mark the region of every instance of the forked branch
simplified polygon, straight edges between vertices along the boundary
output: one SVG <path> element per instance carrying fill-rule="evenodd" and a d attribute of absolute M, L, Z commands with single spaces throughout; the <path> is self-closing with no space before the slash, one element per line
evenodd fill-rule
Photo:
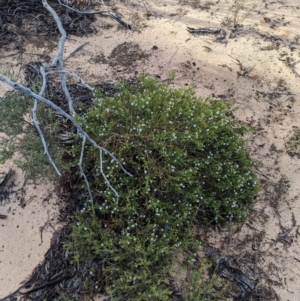
<path fill-rule="evenodd" d="M 54 168 L 59 177 L 61 174 L 50 154 L 42 131 L 38 123 L 36 112 L 37 108 L 39 102 L 43 102 L 49 106 L 72 123 L 76 127 L 77 133 L 82 139 L 82 145 L 80 157 L 78 163 L 81 175 L 85 181 L 91 201 L 93 200 L 92 195 L 87 177 L 83 169 L 83 164 L 84 152 L 86 141 L 90 142 L 95 148 L 99 150 L 100 162 L 100 171 L 107 185 L 116 195 L 118 197 L 117 191 L 112 187 L 103 170 L 103 153 L 109 156 L 112 160 L 117 162 L 124 173 L 129 176 L 133 176 L 128 172 L 127 172 L 123 166 L 112 153 L 97 144 L 82 128 L 75 120 L 74 117 L 76 113 L 74 108 L 73 101 L 68 90 L 66 82 L 66 76 L 67 74 L 77 79 L 86 87 L 92 91 L 94 91 L 92 87 L 91 87 L 76 74 L 72 72 L 64 70 L 63 56 L 65 43 L 67 36 L 59 17 L 52 7 L 47 2 L 47 0 L 41 0 L 44 6 L 52 15 L 56 23 L 61 35 L 59 42 L 57 54 L 53 59 L 51 63 L 44 64 L 40 67 L 40 71 L 42 78 L 42 86 L 38 94 L 35 93 L 30 89 L 18 83 L 11 80 L 4 76 L 0 75 L 0 80 L 10 86 L 14 89 L 22 92 L 28 95 L 34 99 L 34 105 L 32 110 L 33 114 L 33 122 L 38 132 L 44 147 L 44 153 Z M 52 74 L 59 74 L 61 79 L 62 89 L 68 102 L 69 108 L 69 113 L 66 112 L 58 106 L 48 99 L 42 96 L 46 90 L 47 84 L 47 76 Z M 58 66 L 59 70 L 46 72 L 47 68 L 53 68 Z"/>

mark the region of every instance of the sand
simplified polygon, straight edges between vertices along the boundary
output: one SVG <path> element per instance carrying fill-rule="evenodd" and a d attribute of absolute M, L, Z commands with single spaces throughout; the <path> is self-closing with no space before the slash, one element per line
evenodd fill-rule
<path fill-rule="evenodd" d="M 239 252 L 245 253 L 252 249 L 253 241 L 259 241 L 259 251 L 267 251 L 261 255 L 266 277 L 279 283 L 274 289 L 283 301 L 298 301 L 300 294 L 300 263 L 295 258 L 300 259 L 298 252 L 300 245 L 297 232 L 300 216 L 299 199 L 300 161 L 296 155 L 292 156 L 286 149 L 286 143 L 293 134 L 293 127 L 299 126 L 300 102 L 300 65 L 300 43 L 299 39 L 300 13 L 298 0 L 274 1 L 269 3 L 257 1 L 258 5 L 250 16 L 241 21 L 243 27 L 230 37 L 230 30 L 225 25 L 233 18 L 229 1 L 179 1 L 173 0 L 144 2 L 134 1 L 109 1 L 109 5 L 118 11 L 124 20 L 132 23 L 134 30 L 130 31 L 119 26 L 112 20 L 99 17 L 94 24 L 95 33 L 84 37 L 69 36 L 65 50 L 66 57 L 81 45 L 88 41 L 84 48 L 66 61 L 66 68 L 77 73 L 87 81 L 96 83 L 105 80 L 115 80 L 121 77 L 134 77 L 137 73 L 142 72 L 155 76 L 163 80 L 167 79 L 170 71 L 176 71 L 176 78 L 171 82 L 175 87 L 194 85 L 198 96 L 232 100 L 238 109 L 233 113 L 237 119 L 246 122 L 255 129 L 249 137 L 249 147 L 254 158 L 262 162 L 263 166 L 257 171 L 262 182 L 262 191 L 258 197 L 255 208 L 260 214 L 252 214 L 234 238 L 242 240 L 247 236 L 251 238 L 248 244 L 239 247 Z M 8 207 L 12 207 L 7 220 L 1 220 L 2 227 L 0 237 L 2 248 L 0 254 L 0 297 L 15 289 L 41 260 L 49 245 L 52 230 L 44 234 L 41 244 L 39 228 L 56 212 L 55 201 L 44 204 L 42 200 L 49 188 L 37 185 L 35 189 L 31 186 L 32 194 L 42 193 L 22 208 L 18 205 L 18 201 L 0 207 L 0 214 L 7 214 Z M 187 27 L 195 27 L 221 28 L 227 32 L 226 39 L 217 41 L 214 34 L 196 35 L 188 33 Z M 286 241 L 278 240 L 278 234 L 292 226 L 292 212 L 297 223 L 289 234 Z M 236 255 L 235 239 L 222 250 L 222 255 Z M 41 53 L 45 50 L 31 44 L 26 46 L 27 53 Z M 216 231 L 211 234 L 211 245 L 217 247 L 221 236 Z M 24 53 L 22 63 L 37 60 L 34 55 Z M 23 180 L 21 171 L 15 171 L 21 186 Z M 0 70 L 8 61 L 0 61 Z M 15 61 L 11 61 L 12 67 L 17 68 Z M 26 192 L 26 199 L 30 201 L 30 194 Z M 8 166 L 1 166 L 1 171 L 6 170 Z M 55 50 L 48 54 L 53 57 Z M 271 264 L 276 268 L 270 269 Z"/>
<path fill-rule="evenodd" d="M 0 219 L 1 232 L 0 233 L 0 240 L 1 244 L 0 249 L 0 298 L 14 291 L 20 284 L 24 280 L 31 275 L 33 268 L 41 262 L 50 245 L 50 241 L 55 230 L 58 226 L 57 221 L 58 211 L 57 198 L 54 192 L 54 185 L 50 183 L 46 184 L 37 184 L 26 180 L 24 173 L 10 162 L 0 166 L 0 177 L 7 172 L 9 168 L 13 169 L 14 173 L 4 190 L 6 192 L 7 198 L 2 195 L 1 198 L 0 214 L 8 216 L 6 219 Z M 44 226 L 44 230 L 41 234 L 40 227 Z"/>

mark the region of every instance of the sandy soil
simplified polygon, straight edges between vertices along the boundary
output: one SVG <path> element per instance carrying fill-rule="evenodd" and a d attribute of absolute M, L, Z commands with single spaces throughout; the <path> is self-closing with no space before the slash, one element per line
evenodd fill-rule
<path fill-rule="evenodd" d="M 0 239 L 1 243 L 0 256 L 0 297 L 8 294 L 16 290 L 25 279 L 31 275 L 33 268 L 43 260 L 45 254 L 49 248 L 51 239 L 54 231 L 58 228 L 57 219 L 58 213 L 57 198 L 53 192 L 55 187 L 51 184 L 38 184 L 28 181 L 22 171 L 15 167 L 11 161 L 6 164 L 0 166 L 0 180 L 5 175 L 9 168 L 12 168 L 14 173 L 3 190 L 0 190 L 0 214 L 7 216 L 6 219 L 0 219 L 1 228 Z M 44 227 L 42 233 L 40 227 Z"/>
<path fill-rule="evenodd" d="M 297 155 L 293 156 L 286 150 L 286 143 L 293 134 L 293 127 L 299 126 L 300 102 L 300 55 L 300 8 L 298 0 L 274 1 L 257 1 L 258 6 L 250 16 L 241 21 L 241 26 L 234 32 L 230 32 L 233 16 L 229 1 L 170 0 L 145 2 L 136 0 L 124 1 L 110 0 L 109 5 L 120 13 L 123 19 L 133 24 L 133 31 L 126 30 L 111 20 L 99 17 L 94 25 L 95 33 L 91 35 L 82 37 L 69 36 L 65 51 L 66 57 L 84 43 L 90 42 L 66 61 L 66 67 L 82 76 L 86 81 L 95 82 L 133 76 L 142 71 L 163 80 L 167 79 L 170 71 L 175 71 L 177 76 L 172 84 L 176 86 L 194 85 L 198 95 L 202 97 L 214 97 L 220 99 L 232 99 L 239 109 L 233 113 L 237 119 L 247 122 L 255 129 L 249 139 L 249 146 L 254 157 L 261 161 L 264 165 L 258 172 L 263 187 L 254 209 L 246 223 L 240 227 L 238 232 L 233 234 L 229 243 L 225 246 L 218 243 L 225 234 L 211 233 L 211 247 L 222 248 L 220 255 L 236 255 L 238 250 L 240 255 L 251 253 L 257 255 L 259 264 L 264 271 L 265 281 L 272 282 L 273 287 L 283 301 L 295 301 L 300 299 L 300 265 L 298 221 L 300 221 L 300 209 L 297 203 L 299 199 L 299 174 L 300 164 Z M 40 196 L 23 208 L 12 203 L 0 208 L 0 213 L 5 213 L 10 206 L 12 209 L 8 219 L 2 221 L 1 240 L 5 242 L 0 253 L 1 274 L 0 279 L 0 296 L 16 288 L 40 260 L 49 245 L 50 233 L 43 237 L 44 243 L 40 242 L 39 226 L 43 225 L 48 218 L 48 213 L 56 211 L 49 204 L 45 208 Z M 187 31 L 187 27 L 220 28 L 227 34 L 223 40 L 218 34 L 192 34 Z M 41 53 L 45 50 L 32 45 L 27 45 L 22 63 L 39 60 L 37 53 Z M 292 225 L 292 212 L 296 222 L 291 232 L 282 236 Z M 19 61 L 11 61 L 12 66 L 17 70 Z M 2 68 L 8 61 L 0 60 Z M 17 244 L 13 246 L 11 236 Z M 37 186 L 38 191 L 45 188 Z M 15 216 L 11 215 L 15 208 Z M 25 252 L 25 244 L 29 248 Z M 1 171 L 8 167 L 1 167 Z"/>

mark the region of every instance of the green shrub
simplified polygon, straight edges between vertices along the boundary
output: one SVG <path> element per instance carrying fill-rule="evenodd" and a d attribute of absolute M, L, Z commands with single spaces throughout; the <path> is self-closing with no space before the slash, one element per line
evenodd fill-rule
<path fill-rule="evenodd" d="M 100 146 L 104 147 L 116 156 L 133 177 L 124 174 L 117 163 L 111 160 L 108 155 L 103 155 L 102 168 L 111 184 L 118 193 L 118 197 L 106 184 L 101 175 L 99 152 L 91 146 L 86 147 L 84 169 L 89 171 L 94 197 L 94 203 L 89 202 L 77 217 L 77 222 L 74 226 L 70 242 L 66 246 L 77 261 L 99 258 L 103 259 L 105 279 L 94 284 L 100 289 L 105 289 L 108 294 L 114 296 L 113 300 L 168 300 L 169 293 L 167 277 L 174 253 L 199 246 L 194 240 L 191 231 L 192 226 L 196 223 L 208 224 L 233 220 L 242 221 L 258 190 L 257 179 L 251 168 L 253 164 L 242 136 L 248 131 L 244 124 L 238 124 L 230 117 L 228 104 L 210 99 L 198 99 L 192 89 L 177 89 L 158 83 L 153 79 L 140 76 L 136 85 L 123 81 L 120 85 L 120 92 L 112 97 L 106 97 L 99 92 L 90 109 L 77 120 Z M 80 145 L 74 148 L 73 156 L 78 157 Z"/>

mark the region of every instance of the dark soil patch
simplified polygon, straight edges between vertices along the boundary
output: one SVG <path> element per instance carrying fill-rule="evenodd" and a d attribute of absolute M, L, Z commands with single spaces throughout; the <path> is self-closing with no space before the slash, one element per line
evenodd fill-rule
<path fill-rule="evenodd" d="M 90 62 L 97 64 L 108 64 L 107 60 L 104 54 L 102 53 L 100 53 L 96 55 L 91 57 L 89 61 Z"/>
<path fill-rule="evenodd" d="M 139 61 L 143 61 L 149 57 L 149 54 L 144 51 L 140 48 L 139 44 L 135 43 L 125 42 L 121 44 L 120 44 L 113 49 L 109 57 L 109 63 L 111 67 L 115 67 L 117 66 L 121 67 L 125 67 L 129 70 L 133 69 L 138 65 Z"/>
<path fill-rule="evenodd" d="M 278 209 L 278 208 L 281 202 L 283 202 L 286 195 L 290 187 L 290 184 L 286 177 L 283 175 L 277 183 L 273 183 L 269 182 L 266 183 L 264 191 L 266 200 L 268 200 L 270 205 L 277 213 Z"/>
<path fill-rule="evenodd" d="M 98 64 L 108 64 L 112 67 L 121 67 L 125 68 L 129 71 L 131 71 L 137 67 L 140 63 L 145 61 L 151 54 L 146 52 L 140 48 L 139 44 L 130 42 L 125 42 L 120 44 L 113 49 L 110 55 L 106 58 L 104 54 L 100 53 L 92 57 L 89 61 Z"/>
<path fill-rule="evenodd" d="M 13 0 L 15 1 L 0 0 L 0 48 L 1 48 L 7 51 L 17 49 L 22 50 L 26 41 L 38 47 L 45 47 L 49 48 L 56 47 L 59 35 L 59 31 L 53 17 L 44 7 L 41 0 Z M 80 36 L 94 32 L 93 31 L 92 24 L 97 18 L 93 15 L 89 15 L 79 14 L 64 7 L 58 4 L 57 1 L 51 0 L 48 2 L 58 14 L 67 33 Z"/>

